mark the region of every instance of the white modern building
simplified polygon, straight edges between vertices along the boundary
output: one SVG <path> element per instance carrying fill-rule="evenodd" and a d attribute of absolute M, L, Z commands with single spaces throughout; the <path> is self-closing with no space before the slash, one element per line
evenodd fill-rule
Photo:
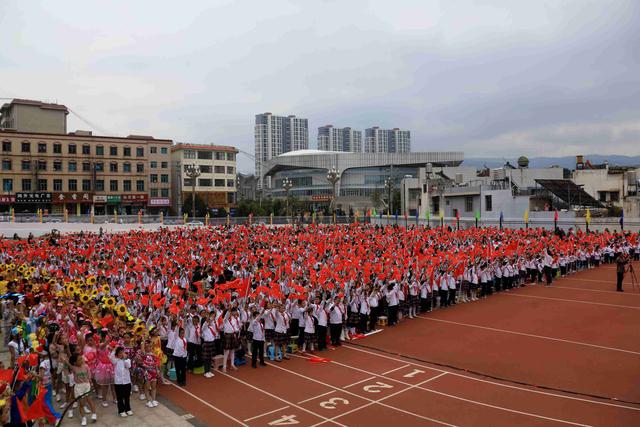
<path fill-rule="evenodd" d="M 255 162 L 256 176 L 263 177 L 263 163 L 275 157 L 287 152 L 308 149 L 309 144 L 308 129 L 308 120 L 303 118 L 299 118 L 293 115 L 287 116 L 277 116 L 269 112 L 262 114 L 255 115 L 255 126 L 254 130 L 255 142 Z M 258 189 L 262 188 L 262 180 L 258 180 Z"/>
<path fill-rule="evenodd" d="M 411 144 L 410 131 L 397 128 L 391 129 L 382 129 L 376 126 L 365 130 L 365 152 L 390 153 L 396 153 L 411 152 Z"/>
<path fill-rule="evenodd" d="M 327 125 L 318 128 L 318 149 L 322 151 L 358 152 L 362 152 L 362 132 L 349 127 L 343 128 L 336 128 L 331 125 Z"/>

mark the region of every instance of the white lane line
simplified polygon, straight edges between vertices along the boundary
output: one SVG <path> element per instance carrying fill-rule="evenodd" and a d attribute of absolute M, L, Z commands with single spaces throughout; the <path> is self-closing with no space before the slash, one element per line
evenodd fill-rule
<path fill-rule="evenodd" d="M 407 367 L 411 365 L 409 364 L 405 364 L 405 365 L 398 367 L 388 371 L 382 373 L 382 375 L 386 375 L 399 370 Z"/>
<path fill-rule="evenodd" d="M 335 390 L 330 390 L 330 391 L 323 393 L 319 395 L 315 396 L 309 398 L 298 402 L 298 404 L 306 403 L 306 402 L 314 400 L 319 398 L 330 394 L 335 393 Z"/>
<path fill-rule="evenodd" d="M 604 290 L 585 288 L 577 287 L 563 286 L 559 286 L 554 284 L 549 287 L 545 287 L 545 289 L 562 289 L 573 290 L 586 291 L 604 293 L 608 293 L 615 294 L 623 296 L 640 296 L 640 293 L 622 292 Z"/>
<path fill-rule="evenodd" d="M 632 306 L 613 304 L 595 302 L 579 300 L 559 298 L 547 297 L 542 296 L 526 295 L 518 293 L 503 293 L 504 296 L 513 297 L 529 298 L 550 300 L 575 303 L 593 305 L 621 308 L 637 310 L 640 310 L 640 307 L 636 306 Z"/>
<path fill-rule="evenodd" d="M 177 385 L 171 382 L 170 384 L 191 397 L 197 400 L 206 406 L 214 410 L 230 419 L 243 426 L 248 427 L 247 424 L 237 419 L 231 415 L 212 405 L 208 402 L 202 399 L 196 395 Z"/>
<path fill-rule="evenodd" d="M 287 405 L 287 406 L 282 407 L 271 411 L 260 414 L 250 418 L 245 419 L 244 421 L 246 422 L 260 418 L 264 416 L 269 415 L 276 412 L 289 408 L 290 406 Z"/>
<path fill-rule="evenodd" d="M 407 362 L 412 365 L 441 372 L 446 372 L 452 375 L 471 380 L 497 386 L 519 390 L 526 392 L 566 399 L 584 402 L 592 404 L 608 406 L 635 411 L 640 411 L 640 408 L 593 400 L 543 391 L 507 384 L 497 382 L 474 377 L 462 374 L 456 372 L 448 371 L 431 367 L 424 364 L 412 362 Z M 363 349 L 354 347 L 350 345 L 345 345 L 342 347 L 350 350 L 362 352 L 386 359 L 402 362 L 406 362 L 408 361 L 397 358 Z"/>
<path fill-rule="evenodd" d="M 343 417 L 352 413 L 356 412 L 365 408 L 381 402 L 392 397 L 394 397 L 409 390 L 420 386 L 431 381 L 443 376 L 448 373 L 444 372 L 443 373 L 416 384 L 384 397 L 379 399 L 374 402 L 370 402 L 366 404 L 336 416 L 331 419 L 334 420 Z M 320 425 L 325 422 L 321 422 L 310 427 L 315 427 Z"/>
<path fill-rule="evenodd" d="M 223 375 L 231 379 L 244 385 L 285 403 L 291 406 L 296 408 L 329 422 L 339 425 L 343 427 L 348 427 L 335 421 L 331 421 L 330 419 L 326 417 L 309 410 L 285 399 L 278 396 L 267 391 L 257 387 L 249 383 L 234 377 L 226 373 L 220 372 Z M 268 365 L 276 366 L 272 364 Z"/>
<path fill-rule="evenodd" d="M 573 344 L 595 348 L 631 354 L 636 355 L 640 355 L 640 352 L 604 346 L 593 344 L 570 340 L 563 339 L 520 332 L 483 326 L 466 323 L 452 321 L 441 319 L 436 319 L 419 315 L 415 317 L 425 320 L 445 323 L 468 327 L 470 327 L 504 333 L 548 340 Z"/>
<path fill-rule="evenodd" d="M 352 392 L 341 388 L 318 380 L 288 369 L 276 365 L 271 363 L 267 363 L 268 365 L 273 367 L 284 371 L 294 375 L 325 386 L 346 394 L 351 395 L 357 398 L 371 402 L 377 403 L 377 402 L 373 399 L 370 399 Z M 387 408 L 418 418 L 423 419 L 447 426 L 451 426 L 452 425 L 443 421 L 427 417 L 407 411 L 403 409 L 382 403 L 378 403 L 380 405 Z M 329 420 L 325 418 L 325 421 Z M 335 423 L 335 421 L 330 421 Z"/>
<path fill-rule="evenodd" d="M 403 385 L 410 386 L 410 388 L 417 388 L 421 390 L 440 395 L 457 400 L 461 400 L 466 402 L 499 410 L 542 419 L 549 420 L 572 425 L 585 426 L 584 424 L 554 418 L 532 413 L 525 412 L 500 406 L 490 404 L 465 398 L 458 396 L 449 394 L 431 389 L 421 387 L 399 380 L 379 374 L 374 373 L 360 368 L 334 361 L 329 362 L 335 364 L 336 364 L 347 368 L 353 370 L 374 375 L 380 378 L 389 380 Z M 432 381 L 446 374 L 451 374 L 448 372 L 442 370 L 440 374 L 428 379 L 428 381 Z"/>
<path fill-rule="evenodd" d="M 612 288 L 615 284 L 615 280 L 608 280 L 590 279 L 582 278 L 568 277 L 564 277 L 560 279 L 557 280 L 564 280 L 581 281 L 599 283 L 608 284 L 612 286 Z M 630 282 L 623 282 L 623 285 L 632 285 L 632 283 Z"/>
<path fill-rule="evenodd" d="M 345 389 L 362 383 L 370 380 L 375 378 L 375 376 L 372 376 L 356 382 L 343 387 Z"/>

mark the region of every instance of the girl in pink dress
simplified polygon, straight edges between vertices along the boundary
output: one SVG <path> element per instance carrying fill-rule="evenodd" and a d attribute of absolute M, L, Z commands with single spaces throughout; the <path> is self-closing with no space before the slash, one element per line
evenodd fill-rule
<path fill-rule="evenodd" d="M 114 367 L 109 358 L 109 349 L 107 345 L 109 339 L 105 339 L 100 345 L 97 352 L 97 361 L 94 372 L 94 378 L 98 388 L 98 396 L 102 398 L 102 407 L 108 407 L 108 398 L 107 396 L 110 390 L 114 400 L 116 398 L 111 386 L 114 384 Z"/>

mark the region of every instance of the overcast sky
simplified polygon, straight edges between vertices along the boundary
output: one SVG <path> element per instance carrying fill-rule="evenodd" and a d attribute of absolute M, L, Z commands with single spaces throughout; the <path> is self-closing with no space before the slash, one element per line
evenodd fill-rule
<path fill-rule="evenodd" d="M 317 127 L 328 123 L 362 129 L 375 125 L 412 130 L 412 150 L 463 150 L 466 156 L 499 157 L 586 154 L 590 153 L 640 155 L 640 1 L 577 0 L 365 1 L 348 0 L 246 1 L 40 1 L 6 0 L 0 1 L 0 24 L 3 36 L 0 51 L 0 97 L 17 97 L 62 102 L 94 125 L 96 134 L 147 134 L 183 142 L 233 145 L 252 154 L 254 114 L 268 111 L 282 115 L 295 114 L 309 119 L 311 149 L 316 147 Z M 68 129 L 89 129 L 88 125 L 70 115 Z M 239 163 L 240 171 L 253 171 L 253 162 L 246 158 Z"/>

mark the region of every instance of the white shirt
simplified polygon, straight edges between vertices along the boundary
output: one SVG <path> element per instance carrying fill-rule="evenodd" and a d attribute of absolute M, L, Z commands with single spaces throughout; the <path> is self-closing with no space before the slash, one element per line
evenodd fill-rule
<path fill-rule="evenodd" d="M 116 357 L 113 351 L 109 356 L 111 361 L 114 366 L 114 384 L 120 385 L 129 384 L 131 383 L 131 379 L 130 374 L 131 363 L 130 359 L 121 359 Z M 186 355 L 186 348 L 185 350 L 185 357 Z"/>
<path fill-rule="evenodd" d="M 185 338 L 181 338 L 177 335 L 174 341 L 174 347 L 173 356 L 176 357 L 187 357 L 187 341 Z"/>
<path fill-rule="evenodd" d="M 249 326 L 248 330 L 253 333 L 252 338 L 255 341 L 264 341 L 265 339 L 265 329 L 264 325 L 261 321 L 257 320 L 252 320 L 249 325 Z"/>

